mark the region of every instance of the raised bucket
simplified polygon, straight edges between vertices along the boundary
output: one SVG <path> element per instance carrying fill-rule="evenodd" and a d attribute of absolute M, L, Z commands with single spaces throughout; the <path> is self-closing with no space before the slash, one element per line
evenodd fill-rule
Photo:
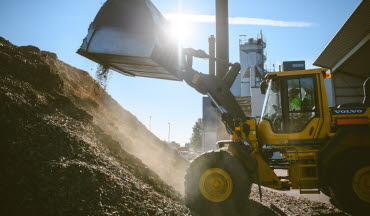
<path fill-rule="evenodd" d="M 88 33 L 77 53 L 108 68 L 129 76 L 137 76 L 173 80 L 181 80 L 180 76 L 182 65 L 184 61 L 183 57 L 179 51 L 180 48 L 175 41 L 171 40 L 168 36 L 169 25 L 163 16 L 153 4 L 148 0 L 108 0 L 102 7 L 89 27 Z"/>

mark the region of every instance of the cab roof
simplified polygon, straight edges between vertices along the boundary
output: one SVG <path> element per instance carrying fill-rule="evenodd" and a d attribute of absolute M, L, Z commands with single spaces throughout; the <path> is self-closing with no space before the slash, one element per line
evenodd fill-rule
<path fill-rule="evenodd" d="M 320 74 L 325 74 L 328 69 L 324 68 L 318 68 L 318 69 L 300 70 L 295 71 L 277 72 L 267 73 L 266 76 L 267 79 L 278 76 L 278 77 L 287 76 L 303 75 L 312 74 L 317 74 L 322 73 Z"/>

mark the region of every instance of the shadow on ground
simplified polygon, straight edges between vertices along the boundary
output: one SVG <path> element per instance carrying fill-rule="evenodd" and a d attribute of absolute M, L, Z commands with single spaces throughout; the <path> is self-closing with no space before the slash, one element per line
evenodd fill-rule
<path fill-rule="evenodd" d="M 248 216 L 279 216 L 281 215 L 275 212 L 270 208 L 266 206 L 261 204 L 261 203 L 251 200 L 250 199 L 249 208 L 249 212 Z"/>

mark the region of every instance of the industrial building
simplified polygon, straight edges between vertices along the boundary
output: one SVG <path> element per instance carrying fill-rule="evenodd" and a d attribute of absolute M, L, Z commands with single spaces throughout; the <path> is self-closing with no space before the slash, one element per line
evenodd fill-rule
<path fill-rule="evenodd" d="M 266 58 L 264 51 L 266 44 L 263 39 L 262 32 L 255 38 L 248 38 L 244 35 L 240 36 L 239 45 L 240 63 L 241 65 L 240 82 L 237 79 L 231 90 L 238 100 L 242 106 L 247 115 L 250 116 L 259 118 L 261 113 L 264 99 L 264 95 L 261 94 L 260 89 L 260 82 L 265 75 L 266 71 L 264 65 Z M 240 85 L 240 90 L 238 88 Z"/>
<path fill-rule="evenodd" d="M 210 150 L 215 149 L 216 144 L 217 140 L 217 112 L 215 107 L 213 106 L 209 97 L 203 97 L 202 106 L 202 117 L 203 121 L 202 130 L 202 151 L 206 151 Z"/>

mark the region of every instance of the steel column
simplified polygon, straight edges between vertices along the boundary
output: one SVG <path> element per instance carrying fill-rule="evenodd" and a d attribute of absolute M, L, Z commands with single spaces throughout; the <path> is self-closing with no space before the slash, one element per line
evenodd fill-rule
<path fill-rule="evenodd" d="M 209 74 L 215 76 L 215 59 L 214 61 L 215 55 L 215 39 L 214 35 L 211 35 L 209 38 L 209 57 L 210 55 L 209 62 Z"/>
<path fill-rule="evenodd" d="M 228 0 L 216 0 L 216 58 L 222 60 L 226 62 L 229 62 L 229 41 L 228 18 Z M 217 61 L 216 68 L 216 75 L 221 78 L 223 78 L 228 70 L 228 66 L 222 63 L 218 62 Z"/>

